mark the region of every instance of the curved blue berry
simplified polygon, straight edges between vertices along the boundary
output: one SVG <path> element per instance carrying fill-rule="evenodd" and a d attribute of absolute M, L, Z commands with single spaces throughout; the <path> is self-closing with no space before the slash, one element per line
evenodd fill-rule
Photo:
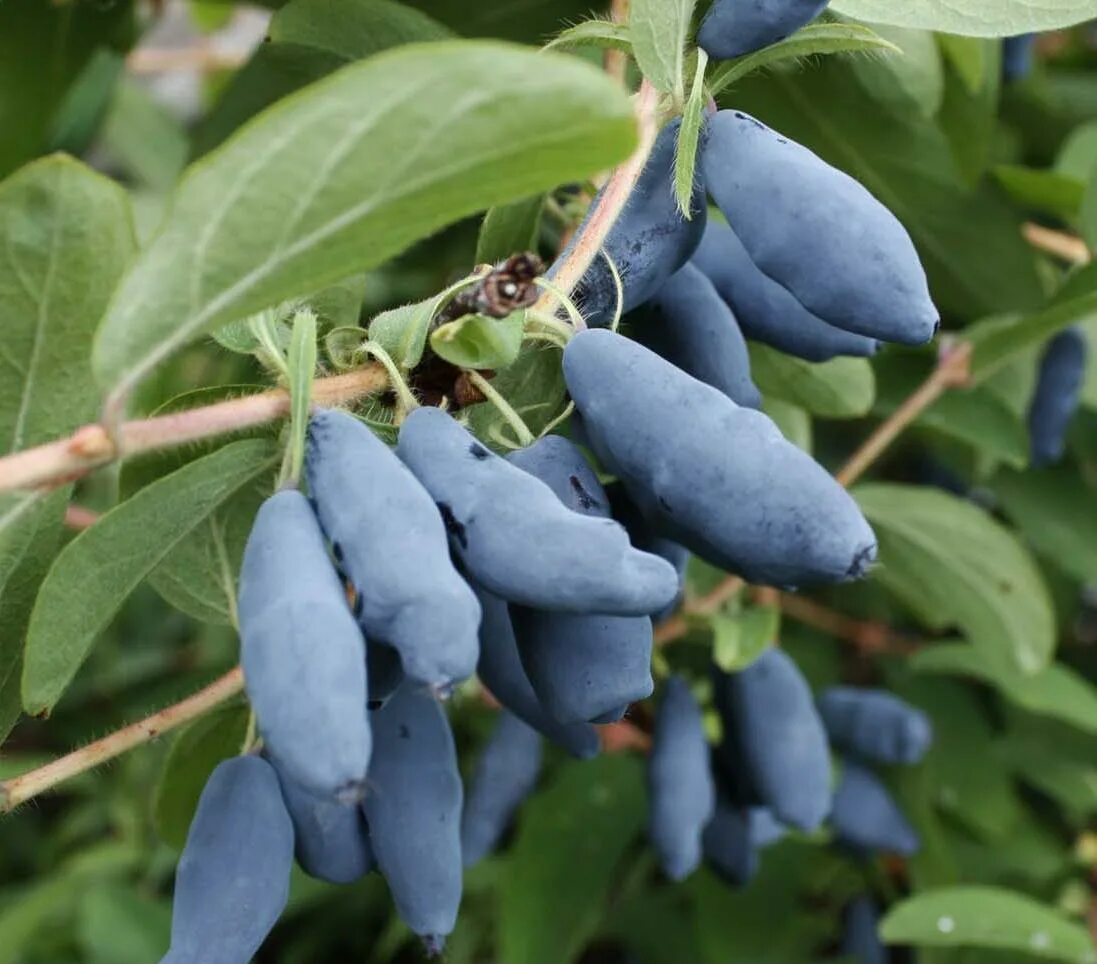
<path fill-rule="evenodd" d="M 725 726 L 725 738 L 733 741 L 758 801 L 770 808 L 779 822 L 809 831 L 818 828 L 831 808 L 831 769 L 826 734 L 808 685 L 794 661 L 779 648 L 770 648 L 752 664 L 736 674 L 715 673 L 715 698 Z"/>
<path fill-rule="evenodd" d="M 715 0 L 698 30 L 697 43 L 714 59 L 728 59 L 744 55 L 783 40 L 816 18 L 827 6 L 828 0 Z"/>
<path fill-rule="evenodd" d="M 883 851 L 910 857 L 920 849 L 920 838 L 881 781 L 869 770 L 846 759 L 838 787 L 835 793 L 830 822 L 838 841 L 858 851 Z"/>
<path fill-rule="evenodd" d="M 362 423 L 344 411 L 328 410 L 315 413 L 309 423 L 306 468 L 311 495 L 320 521 L 339 562 L 358 593 L 358 618 L 368 638 L 389 644 L 399 652 L 408 676 L 434 686 L 446 686 L 473 673 L 477 657 L 476 637 L 480 614 L 476 599 L 452 565 L 444 524 L 432 499 L 396 455 Z"/>
<path fill-rule="evenodd" d="M 438 504 L 449 529 L 451 546 L 467 572 L 482 586 L 512 602 L 537 608 L 571 612 L 598 612 L 619 615 L 643 615 L 667 605 L 677 592 L 677 575 L 663 559 L 633 550 L 622 527 L 610 519 L 592 518 L 569 510 L 544 483 L 486 449 L 448 414 L 436 408 L 419 408 L 410 414 L 401 427 L 398 452 Z"/>
<path fill-rule="evenodd" d="M 541 705 L 523 667 L 515 638 L 508 607 L 505 601 L 473 584 L 481 603 L 483 614 L 480 632 L 480 658 L 477 669 L 478 676 L 501 705 L 530 726 L 577 758 L 588 759 L 598 755 L 600 743 L 597 731 L 589 723 L 562 724 L 551 718 Z"/>
<path fill-rule="evenodd" d="M 364 817 L 358 804 L 345 804 L 310 792 L 285 773 L 275 764 L 285 805 L 293 823 L 296 861 L 306 873 L 315 878 L 341 884 L 354 882 L 369 872 L 374 862 Z"/>
<path fill-rule="evenodd" d="M 691 263 L 706 275 L 715 289 L 733 311 L 740 328 L 746 337 L 811 362 L 823 362 L 837 356 L 873 356 L 880 343 L 875 339 L 830 325 L 810 312 L 785 288 L 767 276 L 754 264 L 742 243 L 728 225 L 710 220 Z"/>
<path fill-rule="evenodd" d="M 566 724 L 597 719 L 652 694 L 654 684 L 650 669 L 653 633 L 649 617 L 555 612 L 512 605 L 511 617 L 523 666 L 543 708 L 555 719 Z M 610 518 L 610 502 L 597 477 L 578 448 L 561 436 L 548 436 L 509 456 L 509 461 L 542 482 L 573 512 L 596 518 Z"/>
<path fill-rule="evenodd" d="M 176 872 L 170 949 L 161 964 L 248 964 L 277 921 L 287 901 L 293 860 L 294 832 L 274 770 L 266 761 L 252 755 L 222 761 L 210 776 L 200 798 Z"/>
<path fill-rule="evenodd" d="M 699 243 L 707 212 L 704 200 L 704 187 L 699 170 L 694 182 L 690 221 L 684 218 L 677 204 L 674 186 L 674 163 L 680 119 L 675 119 L 660 132 L 640 177 L 623 210 L 611 229 L 603 247 L 620 273 L 624 296 L 621 311 L 627 312 L 648 301 L 671 275 L 686 263 Z M 603 257 L 598 255 L 584 274 L 573 295 L 589 326 L 595 327 L 609 325 L 615 313 L 617 294 L 612 275 Z M 595 214 L 602 199 L 600 193 L 591 205 L 588 219 Z M 561 255 L 561 262 L 571 254 L 570 244 Z"/>
<path fill-rule="evenodd" d="M 1022 80 L 1030 74 L 1033 68 L 1036 36 L 1033 32 L 1004 38 L 1002 48 L 1002 76 L 1008 82 L 1014 82 Z"/>
<path fill-rule="evenodd" d="M 713 816 L 703 830 L 702 847 L 706 862 L 729 884 L 738 887 L 749 883 L 757 872 L 759 862 L 758 851 L 750 836 L 750 811 L 734 804 L 721 794 L 718 798 Z"/>
<path fill-rule="evenodd" d="M 932 725 L 924 713 L 885 690 L 835 686 L 824 690 L 816 701 L 831 744 L 840 752 L 847 753 L 867 762 L 911 765 L 920 761 L 932 744 Z"/>
<path fill-rule="evenodd" d="M 926 276 L 912 241 L 900 222 L 856 180 L 827 164 L 815 154 L 741 112 L 722 110 L 709 120 L 709 137 L 701 150 L 701 167 L 710 193 L 757 268 L 787 289 L 810 312 L 832 325 L 874 338 L 914 345 L 929 341 L 936 332 L 940 319 L 929 293 Z"/>
<path fill-rule="evenodd" d="M 460 827 L 463 792 L 451 729 L 444 711 L 427 687 L 407 680 L 382 708 L 373 712 L 374 750 L 369 773 L 369 790 L 362 804 L 367 820 L 376 862 L 387 881 L 400 918 L 431 947 L 440 949 L 455 923 L 462 892 L 462 868 Z"/>
<path fill-rule="evenodd" d="M 348 606 L 344 588 L 330 562 L 319 525 L 306 498 L 297 490 L 284 490 L 268 498 L 261 507 L 248 540 L 241 568 L 238 610 L 245 686 L 268 752 L 289 775 L 315 793 L 351 802 L 361 796 L 370 756 L 370 731 L 366 713 L 367 693 L 366 661 L 363 638 Z"/>
<path fill-rule="evenodd" d="M 879 915 L 874 901 L 868 895 L 859 895 L 848 904 L 843 915 L 843 933 L 840 949 L 844 956 L 860 964 L 885 964 L 888 960 L 888 953 L 878 934 Z"/>
<path fill-rule="evenodd" d="M 628 330 L 632 337 L 687 373 L 721 391 L 737 404 L 751 408 L 761 408 L 761 396 L 751 377 L 747 347 L 735 316 L 702 271 L 689 262 L 668 279 L 648 304 L 628 316 Z"/>
<path fill-rule="evenodd" d="M 1086 372 L 1087 344 L 1084 332 L 1075 325 L 1057 334 L 1049 341 L 1041 359 L 1036 389 L 1029 408 L 1028 419 L 1031 449 L 1030 460 L 1034 466 L 1044 466 L 1058 461 L 1063 457 L 1067 430 L 1078 408 Z"/>
<path fill-rule="evenodd" d="M 542 758 L 542 738 L 537 732 L 515 716 L 504 710 L 499 713 L 495 727 L 480 756 L 465 801 L 461 822 L 461 841 L 463 862 L 466 867 L 474 865 L 494 849 L 510 824 L 516 810 L 532 791 L 540 773 Z"/>
<path fill-rule="evenodd" d="M 572 337 L 563 357 L 565 378 L 595 452 L 607 468 L 615 472 L 648 522 L 662 535 L 680 543 L 708 561 L 761 585 L 788 586 L 849 580 L 864 575 L 876 554 L 876 539 L 853 499 L 816 461 L 787 441 L 766 415 L 734 405 L 725 395 L 689 376 L 636 343 L 606 330 L 589 330 Z"/>
<path fill-rule="evenodd" d="M 698 865 L 702 856 L 701 839 L 705 827 L 714 814 L 716 793 L 709 761 L 709 750 L 700 709 L 684 679 L 676 676 L 667 680 L 661 702 L 656 712 L 652 748 L 648 760 L 647 778 L 649 793 L 648 835 L 658 855 L 664 872 L 673 880 L 685 879 Z"/>
<path fill-rule="evenodd" d="M 750 838 L 756 849 L 763 849 L 776 843 L 785 837 L 788 832 L 787 827 L 779 821 L 768 807 L 750 807 L 749 814 Z"/>

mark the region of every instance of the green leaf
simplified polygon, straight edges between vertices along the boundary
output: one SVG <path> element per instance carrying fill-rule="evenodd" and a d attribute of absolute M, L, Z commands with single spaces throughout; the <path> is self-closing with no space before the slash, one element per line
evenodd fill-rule
<path fill-rule="evenodd" d="M 1091 251 L 1097 248 L 1097 170 L 1096 168 L 1085 186 L 1079 212 L 1079 219 L 1080 233 Z"/>
<path fill-rule="evenodd" d="M 891 484 L 859 485 L 853 493 L 875 530 L 880 543 L 879 566 L 873 574 L 925 624 L 936 631 L 958 625 L 970 641 L 996 666 L 1009 666 L 1031 676 L 1048 664 L 1055 647 L 1056 631 L 1055 618 L 1047 588 L 1034 562 L 1015 536 L 977 506 L 938 490 Z"/>
<path fill-rule="evenodd" d="M 200 795 L 211 772 L 222 760 L 240 754 L 248 724 L 249 710 L 246 705 L 238 704 L 218 708 L 183 729 L 175 739 L 164 762 L 154 798 L 154 817 L 157 833 L 164 842 L 177 850 L 182 850 Z"/>
<path fill-rule="evenodd" d="M 212 454 L 196 460 L 152 484 L 103 516 L 94 526 L 81 532 L 59 555 L 42 586 L 30 622 L 24 658 L 22 692 L 24 708 L 33 715 L 47 712 L 54 706 L 88 654 L 94 642 L 135 587 L 167 556 L 171 549 L 209 517 L 224 502 L 274 465 L 277 450 L 268 440 L 242 440 L 228 444 Z"/>
<path fill-rule="evenodd" d="M 639 833 L 644 819 L 644 794 L 639 760 L 619 754 L 582 763 L 568 762 L 550 786 L 529 801 L 522 811 L 517 836 L 503 869 L 499 892 L 498 930 L 500 959 L 528 964 L 557 964 L 574 959 L 597 926 L 608 901 L 619 862 Z"/>
<path fill-rule="evenodd" d="M 946 66 L 944 95 L 937 118 L 938 124 L 948 138 L 950 148 L 965 183 L 978 185 L 990 162 L 1000 129 L 999 114 L 1002 69 L 1001 64 L 1000 44 L 996 41 L 972 39 L 971 43 L 981 45 L 984 49 L 981 61 L 984 73 L 980 81 L 974 85 L 969 84 L 967 78 L 949 62 Z"/>
<path fill-rule="evenodd" d="M 159 190 L 166 190 L 174 184 L 186 163 L 189 145 L 183 125 L 163 106 L 155 101 L 147 88 L 133 77 L 123 77 L 116 89 L 103 125 L 98 144 L 114 164 L 140 184 Z"/>
<path fill-rule="evenodd" d="M 780 625 L 780 612 L 778 608 L 767 606 L 750 606 L 735 615 L 723 613 L 713 615 L 709 620 L 714 635 L 713 648 L 713 660 L 720 669 L 728 673 L 740 671 L 754 662 L 778 637 Z"/>
<path fill-rule="evenodd" d="M 73 82 L 79 77 L 98 50 L 105 48 L 123 52 L 132 40 L 133 12 L 131 3 L 61 5 L 7 2 L 0 4 L 0 131 L 0 179 L 49 148 L 50 135 L 56 130 L 57 115 Z"/>
<path fill-rule="evenodd" d="M 1086 188 L 1084 183 L 1068 175 L 1052 170 L 1042 170 L 1019 165 L 999 164 L 993 170 L 993 174 L 1003 188 L 1018 204 L 1029 209 L 1066 218 L 1073 218 L 1078 214 Z"/>
<path fill-rule="evenodd" d="M 1037 551 L 1050 559 L 1060 568 L 1084 583 L 1097 582 L 1097 514 L 1092 510 L 1097 501 L 1097 492 L 1074 471 L 1059 467 L 1024 473 L 1001 471 L 993 479 L 991 484 L 1005 513 Z"/>
<path fill-rule="evenodd" d="M 121 284 L 98 332 L 93 360 L 100 379 L 121 397 L 171 352 L 206 331 L 280 301 L 305 294 L 377 264 L 448 223 L 483 208 L 594 173 L 626 157 L 635 144 L 635 126 L 626 94 L 601 72 L 575 58 L 527 51 L 498 43 L 448 42 L 402 47 L 348 67 L 268 110 L 184 175 L 162 229 Z"/>
<path fill-rule="evenodd" d="M 1036 714 L 1058 719 L 1087 732 L 1097 734 L 1097 688 L 1069 667 L 1055 661 L 1036 674 L 1027 676 L 987 664 L 973 647 L 961 643 L 947 644 L 928 646 L 911 657 L 909 666 L 917 672 L 955 675 L 975 678 L 994 686 L 1015 704 Z"/>
<path fill-rule="evenodd" d="M 485 214 L 477 241 L 476 260 L 478 264 L 494 264 L 507 258 L 514 254 L 529 251 L 536 251 L 545 196 L 539 194 L 510 203 L 493 207 Z"/>
<path fill-rule="evenodd" d="M 378 343 L 402 370 L 409 370 L 418 365 L 426 346 L 426 341 L 438 299 L 434 297 L 386 311 L 376 316 L 369 324 L 369 339 Z"/>
<path fill-rule="evenodd" d="M 428 15 L 391 0 L 292 0 L 275 13 L 269 28 L 269 37 L 272 42 L 301 44 L 335 54 L 348 62 L 366 57 L 385 49 L 415 42 L 452 37 L 451 32 Z"/>
<path fill-rule="evenodd" d="M 491 384 L 523 419 L 534 435 L 540 434 L 552 420 L 560 414 L 564 406 L 566 391 L 558 349 L 529 342 L 513 364 L 498 372 Z M 493 427 L 501 426 L 502 417 L 490 402 L 469 407 L 470 427 L 480 439 L 491 439 Z"/>
<path fill-rule="evenodd" d="M 44 493 L 40 489 L 29 493 L 8 493 L 0 494 L 0 595 L 8 578 L 17 568 L 33 538 L 37 523 L 37 512 L 41 507 L 41 498 Z"/>
<path fill-rule="evenodd" d="M 696 71 L 684 111 L 676 145 L 675 164 L 675 193 L 679 209 L 688 221 L 692 215 L 692 202 L 698 144 L 705 113 L 705 95 L 704 74 L 708 60 L 707 54 L 699 47 L 696 53 Z"/>
<path fill-rule="evenodd" d="M 958 35 L 938 33 L 936 38 L 943 55 L 960 80 L 971 94 L 977 94 L 987 80 L 987 60 L 991 47 L 976 38 L 963 37 Z"/>
<path fill-rule="evenodd" d="M 587 19 L 565 29 L 557 35 L 543 49 L 595 47 L 605 49 L 615 49 L 628 53 L 632 53 L 632 40 L 628 25 L 600 19 Z"/>
<path fill-rule="evenodd" d="M 1022 951 L 1037 957 L 1060 961 L 1091 962 L 1097 959 L 1097 952 L 1085 928 L 1064 918 L 1055 910 L 1018 893 L 996 887 L 956 886 L 917 894 L 902 901 L 891 909 L 879 926 L 881 935 L 888 944 L 912 944 L 919 947 L 972 947 Z"/>
<path fill-rule="evenodd" d="M 813 429 L 810 415 L 802 408 L 775 397 L 763 398 L 763 410 L 777 425 L 786 439 L 811 455 L 813 447 Z"/>
<path fill-rule="evenodd" d="M 95 324 L 135 248 L 128 202 L 121 188 L 72 159 L 57 156 L 33 162 L 0 184 L 0 332 L 0 453 L 23 449 L 66 435 L 95 416 L 98 396 L 87 361 Z M 6 501 L 0 509 L 11 523 L 0 536 L 0 736 L 6 735 L 20 712 L 18 684 L 26 628 L 38 587 L 59 545 L 62 515 L 72 487 L 64 484 L 47 497 L 9 516 L 14 506 Z"/>
<path fill-rule="evenodd" d="M 802 407 L 814 415 L 831 418 L 851 418 L 863 416 L 871 409 L 875 394 L 875 379 L 871 364 L 864 358 L 839 357 L 823 363 L 810 363 L 752 341 L 748 345 L 753 379 L 762 393 Z"/>
<path fill-rule="evenodd" d="M 850 68 L 869 94 L 893 111 L 904 112 L 915 111 L 927 118 L 932 118 L 940 108 L 944 95 L 945 77 L 941 54 L 932 32 L 884 26 L 874 26 L 874 30 L 880 38 L 889 42 L 902 52 L 902 56 L 889 56 L 877 58 L 850 58 Z M 866 72 L 863 68 L 871 65 L 874 69 Z"/>
<path fill-rule="evenodd" d="M 783 61 L 801 59 L 818 55 L 879 51 L 901 53 L 900 49 L 865 25 L 846 23 L 814 23 L 805 27 L 785 40 L 738 58 L 723 62 L 713 71 L 707 87 L 714 96 L 753 72 L 769 68 Z"/>
<path fill-rule="evenodd" d="M 1028 465 L 1029 442 L 1026 428 L 1016 413 L 985 386 L 969 389 L 958 389 L 947 392 L 920 414 L 914 424 L 966 443 L 978 451 L 1017 467 Z M 883 418 L 893 414 L 929 375 L 935 362 L 927 355 L 886 352 L 872 361 L 876 376 L 877 395 L 872 413 Z"/>
<path fill-rule="evenodd" d="M 685 45 L 695 0 L 631 0 L 629 8 L 629 34 L 637 63 L 644 77 L 662 92 L 674 95 L 678 104 L 684 100 L 684 69 Z"/>
<path fill-rule="evenodd" d="M 125 60 L 118 52 L 101 47 L 95 50 L 82 71 L 70 87 L 53 121 L 53 127 L 49 142 L 49 151 L 61 151 L 78 156 L 86 150 L 105 116 L 115 87 L 124 70 Z"/>
<path fill-rule="evenodd" d="M 505 368 L 517 359 L 522 343 L 525 312 L 519 311 L 500 319 L 475 314 L 465 316 L 440 326 L 430 334 L 430 345 L 435 354 L 458 367 L 481 370 Z"/>
<path fill-rule="evenodd" d="M 170 943 L 171 906 L 139 895 L 128 887 L 117 885 L 89 887 L 84 894 L 80 908 L 78 928 L 81 942 L 89 964 L 145 964 L 162 956 Z"/>
<path fill-rule="evenodd" d="M 988 37 L 1006 37 L 1029 32 L 1053 30 L 1077 24 L 1094 17 L 1097 11 L 1091 0 L 969 0 L 836 0 L 831 7 L 837 12 L 864 21 L 920 28 L 961 35 Z"/>

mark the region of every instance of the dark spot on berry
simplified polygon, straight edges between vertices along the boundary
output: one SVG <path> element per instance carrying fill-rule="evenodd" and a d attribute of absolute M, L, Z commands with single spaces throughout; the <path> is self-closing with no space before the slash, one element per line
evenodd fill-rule
<path fill-rule="evenodd" d="M 490 457 L 490 452 L 480 444 L 475 442 L 469 446 L 469 453 L 478 460 L 484 460 Z"/>
<path fill-rule="evenodd" d="M 663 497 L 661 496 L 657 499 L 662 509 L 669 515 L 673 515 L 672 509 L 668 501 Z"/>
<path fill-rule="evenodd" d="M 581 508 L 587 510 L 599 507 L 601 503 L 587 492 L 583 486 L 579 478 L 575 475 L 571 475 L 569 478 L 570 485 L 574 493 Z"/>
<path fill-rule="evenodd" d="M 409 729 L 406 725 L 400 724 L 398 735 L 400 739 L 410 739 L 411 734 Z"/>
<path fill-rule="evenodd" d="M 467 537 L 465 526 L 456 519 L 450 507 L 445 503 L 437 503 L 437 507 L 442 517 L 446 530 L 460 545 L 462 549 L 467 549 Z"/>
<path fill-rule="evenodd" d="M 336 562 L 340 563 L 343 561 L 344 557 L 343 551 L 341 546 L 337 541 L 332 544 L 332 551 Z"/>

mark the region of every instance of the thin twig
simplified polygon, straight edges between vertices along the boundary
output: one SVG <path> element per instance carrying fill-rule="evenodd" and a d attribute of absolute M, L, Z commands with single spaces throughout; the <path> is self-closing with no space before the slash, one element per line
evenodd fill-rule
<path fill-rule="evenodd" d="M 96 424 L 83 426 L 70 437 L 0 458 L 0 492 L 54 485 L 79 478 L 119 457 L 173 447 L 267 423 L 285 417 L 289 412 L 289 394 L 283 389 L 272 390 L 176 413 L 123 423 L 119 432 L 120 445 L 116 447 L 103 426 Z M 317 380 L 314 386 L 313 401 L 319 405 L 341 405 L 378 393 L 388 387 L 387 377 L 381 365 L 369 365 L 351 372 Z"/>
<path fill-rule="evenodd" d="M 236 667 L 201 690 L 189 697 L 35 770 L 0 782 L 0 812 L 8 812 L 37 795 L 79 774 L 91 769 L 198 717 L 235 696 L 243 690 L 243 675 L 240 667 Z"/>
<path fill-rule="evenodd" d="M 196 46 L 175 48 L 137 48 L 126 57 L 126 68 L 131 73 L 141 75 L 195 70 L 206 72 L 237 69 L 247 61 L 250 52 L 219 50 L 208 44 Z"/>
<path fill-rule="evenodd" d="M 603 55 L 603 67 L 606 74 L 623 84 L 625 83 L 628 59 L 625 51 L 615 48 L 607 48 Z M 625 24 L 629 18 L 629 0 L 612 0 L 610 14 L 614 23 Z"/>
<path fill-rule="evenodd" d="M 777 603 L 783 615 L 805 625 L 851 643 L 864 654 L 885 652 L 906 655 L 915 652 L 920 647 L 915 639 L 899 634 L 884 622 L 858 620 L 833 610 L 809 598 L 791 593 L 778 593 Z M 764 590 L 755 590 L 755 598 Z"/>
<path fill-rule="evenodd" d="M 617 168 L 603 187 L 596 206 L 583 226 L 581 233 L 574 238 L 566 260 L 560 264 L 551 280 L 568 295 L 573 291 L 603 246 L 610 231 L 624 207 L 641 173 L 651 151 L 657 132 L 658 91 L 648 82 L 644 80 L 635 99 L 635 111 L 639 128 L 639 144 L 630 158 Z M 536 306 L 539 311 L 554 312 L 556 297 L 550 292 L 542 296 Z"/>
<path fill-rule="evenodd" d="M 1036 249 L 1059 258 L 1075 265 L 1086 265 L 1092 260 L 1092 255 L 1085 241 L 1077 236 L 1047 228 L 1032 222 L 1026 222 L 1022 227 L 1022 233 L 1026 241 Z"/>
<path fill-rule="evenodd" d="M 873 464 L 902 432 L 947 391 L 965 385 L 970 377 L 971 344 L 966 342 L 943 345 L 936 366 L 924 383 L 899 406 L 872 434 L 839 471 L 834 478 L 847 489 Z"/>

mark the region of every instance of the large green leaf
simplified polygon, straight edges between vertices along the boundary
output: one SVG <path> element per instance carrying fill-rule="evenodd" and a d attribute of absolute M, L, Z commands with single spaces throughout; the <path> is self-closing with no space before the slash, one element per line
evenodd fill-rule
<path fill-rule="evenodd" d="M 109 4 L 84 3 L 68 4 L 25 2 L 0 2 L 0 132 L 0 178 L 47 149 L 57 115 L 72 84 L 79 77 L 99 49 L 125 50 L 132 38 L 133 5 L 120 0 Z"/>
<path fill-rule="evenodd" d="M 101 380 L 124 393 L 178 347 L 208 330 L 276 302 L 307 293 L 379 263 L 442 226 L 472 212 L 596 172 L 627 156 L 635 142 L 635 127 L 626 93 L 592 66 L 563 55 L 539 54 L 500 43 L 449 42 L 402 47 L 346 68 L 269 109 L 184 175 L 165 225 L 123 281 L 99 331 L 93 360 Z"/>
<path fill-rule="evenodd" d="M 615 754 L 584 763 L 567 763 L 551 786 L 531 800 L 522 813 L 519 831 L 502 876 L 498 922 L 500 959 L 531 964 L 557 964 L 572 960 L 601 920 L 619 862 L 643 825 L 643 796 L 641 766 L 635 758 Z"/>
<path fill-rule="evenodd" d="M 988 665 L 974 648 L 961 643 L 951 644 L 945 643 L 924 648 L 911 658 L 909 665 L 918 672 L 956 675 L 976 678 L 995 686 L 1010 700 L 1033 713 L 1058 719 L 1090 733 L 1097 734 L 1097 689 L 1082 676 L 1064 664 L 1053 662 L 1035 675 L 1026 676 Z"/>
<path fill-rule="evenodd" d="M 643 74 L 658 90 L 674 94 L 681 101 L 684 93 L 684 77 L 685 43 L 691 20 L 695 0 L 631 0 L 629 11 L 629 33 L 634 55 Z"/>
<path fill-rule="evenodd" d="M 275 465 L 278 450 L 268 439 L 235 441 L 157 481 L 105 514 L 96 524 L 80 533 L 59 555 L 42 586 L 31 617 L 24 657 L 22 692 L 24 708 L 33 715 L 48 712 L 66 689 L 99 635 L 137 585 L 188 535 L 231 497 Z"/>
<path fill-rule="evenodd" d="M 349 62 L 395 46 L 431 39 L 444 39 L 452 35 L 448 29 L 427 15 L 393 0 L 292 0 L 274 14 L 269 30 L 269 37 L 272 42 L 288 42 L 317 48 L 334 54 Z"/>
<path fill-rule="evenodd" d="M 31 163 L 0 184 L 0 446 L 0 453 L 25 448 L 65 435 L 94 416 L 98 397 L 88 362 L 94 327 L 135 248 L 128 202 L 120 187 L 67 157 L 57 156 Z M 4 503 L 0 512 L 8 521 L 0 538 L 0 738 L 7 733 L 20 711 L 18 687 L 24 635 L 37 589 L 58 547 L 62 514 L 72 487 L 62 485 L 46 498 L 23 504 L 20 496 Z"/>
<path fill-rule="evenodd" d="M 872 367 L 866 358 L 839 357 L 823 363 L 811 363 L 752 341 L 749 346 L 752 376 L 758 387 L 767 397 L 771 396 L 801 407 L 818 416 L 833 418 L 850 418 L 866 415 L 872 406 L 875 394 L 875 380 Z"/>
<path fill-rule="evenodd" d="M 873 574 L 911 609 L 924 624 L 939 631 L 957 625 L 994 665 L 1009 666 L 1032 675 L 1047 665 L 1054 649 L 1056 634 L 1055 618 L 1047 588 L 1030 555 L 1012 534 L 976 505 L 937 490 L 892 484 L 870 484 L 857 487 L 854 493 L 880 540 L 880 565 Z"/>
<path fill-rule="evenodd" d="M 1022 951 L 1036 957 L 1069 962 L 1092 962 L 1097 960 L 1097 951 L 1085 928 L 1064 918 L 1056 911 L 1021 894 L 999 888 L 976 886 L 959 886 L 937 889 L 912 896 L 893 907 L 881 923 L 881 935 L 886 942 L 924 947 L 972 947 Z"/>
<path fill-rule="evenodd" d="M 1028 32 L 1052 30 L 1076 24 L 1097 16 L 1097 5 L 1091 0 L 835 0 L 832 6 L 835 11 L 866 21 L 916 27 L 954 34 L 990 37 L 1005 37 Z"/>
<path fill-rule="evenodd" d="M 871 71 L 887 69 L 868 61 L 857 64 L 860 83 L 852 82 L 850 66 L 831 56 L 816 65 L 797 71 L 747 78 L 735 92 L 735 106 L 748 111 L 855 177 L 900 219 L 913 238 L 929 275 L 935 300 L 944 312 L 972 318 L 1000 311 L 1030 310 L 1038 306 L 1045 296 L 1036 269 L 1036 259 L 1020 234 L 1020 218 L 988 183 L 970 187 L 961 174 L 948 141 L 936 123 L 914 113 L 895 113 L 863 90 Z"/>
<path fill-rule="evenodd" d="M 493 207 L 487 212 L 482 223 L 477 241 L 476 258 L 477 263 L 495 263 L 517 253 L 536 250 L 544 199 L 543 195 L 536 195 L 516 201 Z"/>

